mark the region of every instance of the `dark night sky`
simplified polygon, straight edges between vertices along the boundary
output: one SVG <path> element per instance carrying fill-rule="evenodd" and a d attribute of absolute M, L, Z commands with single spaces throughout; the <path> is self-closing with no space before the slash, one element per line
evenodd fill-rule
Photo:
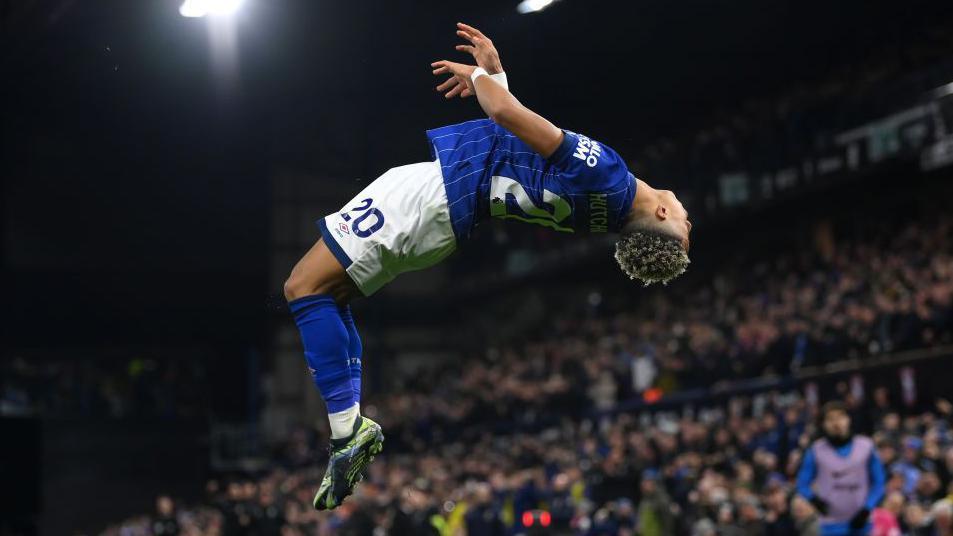
<path fill-rule="evenodd" d="M 179 17 L 177 1 L 38 1 L 26 5 L 8 0 L 3 5 L 3 249 L 5 310 L 15 312 L 3 338 L 21 346 L 189 341 L 254 343 L 262 336 L 269 292 L 266 284 L 270 175 L 276 168 L 289 167 L 340 180 L 374 177 L 391 166 L 426 158 L 423 129 L 477 115 L 475 101 L 445 103 L 434 91 L 428 63 L 441 57 L 463 58 L 452 50 L 454 21 L 470 21 L 495 39 L 517 97 L 561 126 L 584 131 L 615 146 L 637 145 L 698 122 L 748 96 L 769 95 L 799 81 L 819 78 L 885 44 L 904 42 L 934 15 L 949 15 L 948 2 L 791 1 L 737 2 L 652 0 L 621 2 L 561 0 L 542 14 L 519 16 L 513 0 L 485 2 L 355 2 L 248 0 L 237 21 L 237 75 L 230 81 L 220 76 L 210 50 L 207 21 Z"/>

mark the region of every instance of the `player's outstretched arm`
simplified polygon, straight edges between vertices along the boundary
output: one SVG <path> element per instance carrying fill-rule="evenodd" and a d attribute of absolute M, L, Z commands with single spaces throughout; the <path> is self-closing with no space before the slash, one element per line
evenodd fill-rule
<path fill-rule="evenodd" d="M 495 122 L 510 131 L 543 157 L 549 157 L 560 145 L 564 135 L 562 131 L 546 119 L 524 106 L 506 89 L 491 79 L 483 63 L 494 69 L 499 62 L 499 57 L 490 40 L 477 29 L 458 23 L 458 35 L 470 41 L 472 45 L 459 45 L 458 49 L 472 54 L 481 68 L 443 60 L 432 63 L 433 73 L 437 75 L 447 73 L 453 76 L 436 89 L 446 88 L 448 98 L 457 94 L 475 93 L 482 109 Z M 449 91 L 455 91 L 454 95 Z"/>

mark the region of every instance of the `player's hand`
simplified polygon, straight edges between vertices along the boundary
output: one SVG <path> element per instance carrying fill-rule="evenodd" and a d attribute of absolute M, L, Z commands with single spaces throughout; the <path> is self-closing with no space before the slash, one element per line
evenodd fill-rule
<path fill-rule="evenodd" d="M 860 529 L 864 528 L 867 524 L 870 515 L 870 511 L 866 508 L 862 508 L 850 520 L 849 524 L 852 529 Z"/>
<path fill-rule="evenodd" d="M 814 508 L 819 514 L 824 515 L 828 513 L 829 507 L 828 503 L 824 500 L 817 496 L 815 496 L 810 499 L 810 503 L 814 506 Z"/>
<path fill-rule="evenodd" d="M 448 79 L 436 87 L 436 91 L 444 93 L 445 98 L 450 99 L 458 95 L 462 98 L 468 97 L 475 94 L 470 76 L 471 76 L 476 67 L 474 66 L 457 63 L 446 60 L 441 60 L 431 64 L 434 75 L 448 74 L 452 75 Z"/>
<path fill-rule="evenodd" d="M 468 53 L 472 55 L 476 61 L 478 66 L 483 68 L 490 74 L 497 74 L 503 72 L 503 69 L 498 52 L 490 39 L 477 29 L 464 23 L 457 23 L 457 35 L 469 41 L 470 45 L 456 45 L 456 50 Z"/>

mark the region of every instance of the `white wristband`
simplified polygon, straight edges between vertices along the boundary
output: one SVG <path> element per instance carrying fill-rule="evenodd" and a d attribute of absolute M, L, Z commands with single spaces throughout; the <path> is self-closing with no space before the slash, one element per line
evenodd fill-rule
<path fill-rule="evenodd" d="M 488 75 L 488 76 L 504 88 L 508 90 L 508 84 L 506 74 L 505 72 L 499 72 L 499 73 Z"/>
<path fill-rule="evenodd" d="M 476 67 L 471 74 L 471 81 L 475 82 L 480 76 L 490 76 L 485 69 L 480 67 Z"/>

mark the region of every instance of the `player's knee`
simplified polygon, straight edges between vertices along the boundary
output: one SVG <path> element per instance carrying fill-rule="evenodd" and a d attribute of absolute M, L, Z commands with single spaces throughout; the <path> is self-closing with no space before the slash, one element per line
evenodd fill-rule
<path fill-rule="evenodd" d="M 302 278 L 291 275 L 284 283 L 283 289 L 286 300 L 290 301 L 313 294 L 312 285 L 308 285 Z"/>
<path fill-rule="evenodd" d="M 296 272 L 291 274 L 284 284 L 283 289 L 286 300 L 290 301 L 312 295 L 321 294 L 335 294 L 336 287 L 323 278 L 310 276 L 306 274 L 301 274 Z"/>

